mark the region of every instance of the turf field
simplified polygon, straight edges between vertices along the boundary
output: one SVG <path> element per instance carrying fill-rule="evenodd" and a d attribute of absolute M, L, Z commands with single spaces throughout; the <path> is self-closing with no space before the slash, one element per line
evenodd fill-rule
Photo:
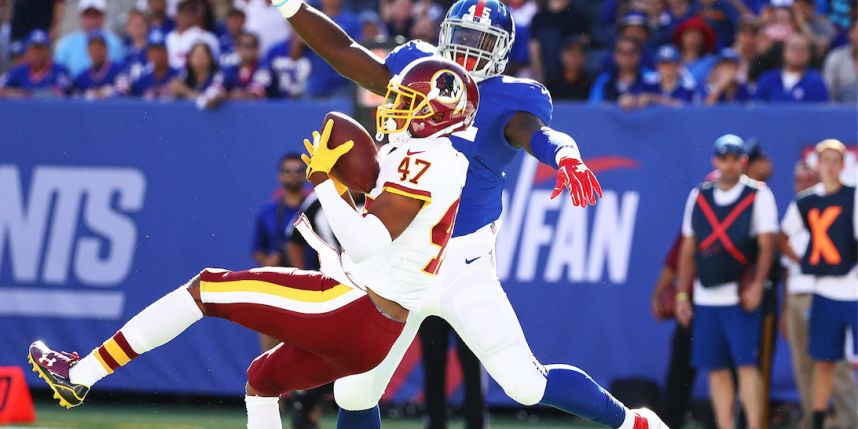
<path fill-rule="evenodd" d="M 91 404 L 70 410 L 63 409 L 49 402 L 38 401 L 36 407 L 38 420 L 36 424 L 20 426 L 31 429 L 40 428 L 93 429 L 241 429 L 247 426 L 243 407 L 233 405 L 216 407 L 212 406 L 169 405 L 162 404 L 148 405 L 103 405 Z M 492 418 L 491 429 L 544 428 L 548 429 L 559 428 L 584 429 L 597 427 L 577 421 L 552 419 L 536 419 L 531 415 L 530 422 L 510 416 Z M 423 429 L 420 420 L 416 418 L 389 418 L 384 420 L 384 429 Z M 335 429 L 334 411 L 328 411 L 322 429 Z M 455 421 L 449 427 L 454 428 L 461 427 L 461 422 Z M 288 423 L 288 416 L 284 416 L 284 423 Z"/>

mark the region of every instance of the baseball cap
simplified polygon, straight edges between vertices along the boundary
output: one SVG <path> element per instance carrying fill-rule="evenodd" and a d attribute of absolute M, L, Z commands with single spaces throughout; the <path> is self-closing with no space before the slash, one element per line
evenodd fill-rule
<path fill-rule="evenodd" d="M 749 162 L 752 162 L 761 159 L 767 159 L 768 155 L 764 151 L 758 139 L 754 137 L 752 137 L 745 140 L 744 145 L 745 154 L 748 156 Z"/>
<path fill-rule="evenodd" d="M 729 47 L 725 47 L 719 52 L 718 59 L 719 63 L 730 61 L 739 64 L 739 56 L 737 52 L 733 49 Z"/>
<path fill-rule="evenodd" d="M 665 45 L 660 47 L 657 53 L 656 57 L 658 62 L 671 62 L 676 63 L 680 62 L 680 53 L 674 46 L 670 45 Z"/>
<path fill-rule="evenodd" d="M 97 41 L 106 44 L 106 37 L 103 31 L 97 29 L 90 31 L 87 35 L 87 43 L 90 44 Z"/>
<path fill-rule="evenodd" d="M 154 30 L 149 33 L 147 40 L 147 48 L 158 47 L 166 47 L 166 38 L 163 32 L 159 30 Z"/>
<path fill-rule="evenodd" d="M 624 16 L 620 22 L 620 30 L 621 30 L 629 26 L 642 26 L 647 27 L 647 17 L 642 13 L 633 11 L 628 13 Z"/>
<path fill-rule="evenodd" d="M 106 0 L 80 0 L 78 4 L 78 11 L 83 12 L 89 9 L 95 9 L 101 12 L 105 12 L 107 8 Z"/>
<path fill-rule="evenodd" d="M 47 33 L 41 29 L 37 29 L 32 31 L 29 35 L 27 39 L 26 46 L 29 47 L 33 45 L 39 45 L 46 46 L 50 45 L 50 39 Z"/>
<path fill-rule="evenodd" d="M 834 139 L 827 139 L 818 143 L 815 147 L 815 151 L 819 154 L 826 150 L 833 150 L 841 154 L 845 159 L 846 151 L 846 147 L 841 141 Z"/>
<path fill-rule="evenodd" d="M 731 154 L 739 156 L 746 155 L 744 145 L 743 139 L 738 136 L 731 134 L 726 134 L 716 139 L 713 148 L 714 156 L 721 157 Z"/>
<path fill-rule="evenodd" d="M 769 3 L 771 7 L 780 8 L 789 8 L 793 6 L 793 0 L 770 0 L 770 3 Z"/>

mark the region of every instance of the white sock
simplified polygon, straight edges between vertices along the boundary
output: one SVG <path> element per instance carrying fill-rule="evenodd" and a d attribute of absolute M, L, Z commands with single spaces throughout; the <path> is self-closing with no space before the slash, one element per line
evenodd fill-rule
<path fill-rule="evenodd" d="M 144 309 L 125 324 L 117 333 L 71 368 L 69 375 L 72 383 L 81 384 L 90 387 L 117 368 L 126 364 L 135 357 L 162 345 L 176 337 L 194 323 L 204 317 L 193 298 L 184 286 L 166 295 Z M 117 339 L 120 335 L 136 355 L 129 356 L 117 344 Z M 108 358 L 113 360 L 113 365 Z"/>
<path fill-rule="evenodd" d="M 282 425 L 279 406 L 279 397 L 245 396 L 245 399 L 248 419 L 247 422 L 247 429 L 282 429 Z"/>
<path fill-rule="evenodd" d="M 633 429 L 636 415 L 632 410 L 626 409 L 626 413 L 625 418 L 622 424 L 618 429 Z"/>

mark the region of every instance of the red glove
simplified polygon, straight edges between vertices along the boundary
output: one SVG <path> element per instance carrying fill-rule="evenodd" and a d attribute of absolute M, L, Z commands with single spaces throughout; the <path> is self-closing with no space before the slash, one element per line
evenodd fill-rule
<path fill-rule="evenodd" d="M 593 172 L 579 159 L 571 158 L 562 158 L 559 162 L 558 175 L 554 190 L 550 198 L 553 199 L 562 193 L 563 187 L 569 190 L 573 205 L 583 207 L 596 204 L 595 194 L 602 198 L 602 192 L 601 187 Z"/>

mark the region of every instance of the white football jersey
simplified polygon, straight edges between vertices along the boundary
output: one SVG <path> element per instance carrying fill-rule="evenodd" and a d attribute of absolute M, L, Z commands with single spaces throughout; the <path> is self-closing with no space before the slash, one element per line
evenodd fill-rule
<path fill-rule="evenodd" d="M 383 191 L 425 201 L 424 206 L 403 233 L 381 252 L 369 260 L 361 263 L 356 263 L 350 259 L 347 253 L 343 255 L 343 269 L 358 287 L 366 287 L 410 310 L 416 309 L 423 293 L 427 291 L 439 270 L 445 254 L 446 245 L 452 234 L 462 189 L 465 183 L 468 164 L 467 158 L 456 150 L 448 138 L 432 138 L 428 139 L 411 139 L 398 145 L 388 144 L 379 153 L 380 171 L 375 187 L 367 196 L 367 208 Z"/>

